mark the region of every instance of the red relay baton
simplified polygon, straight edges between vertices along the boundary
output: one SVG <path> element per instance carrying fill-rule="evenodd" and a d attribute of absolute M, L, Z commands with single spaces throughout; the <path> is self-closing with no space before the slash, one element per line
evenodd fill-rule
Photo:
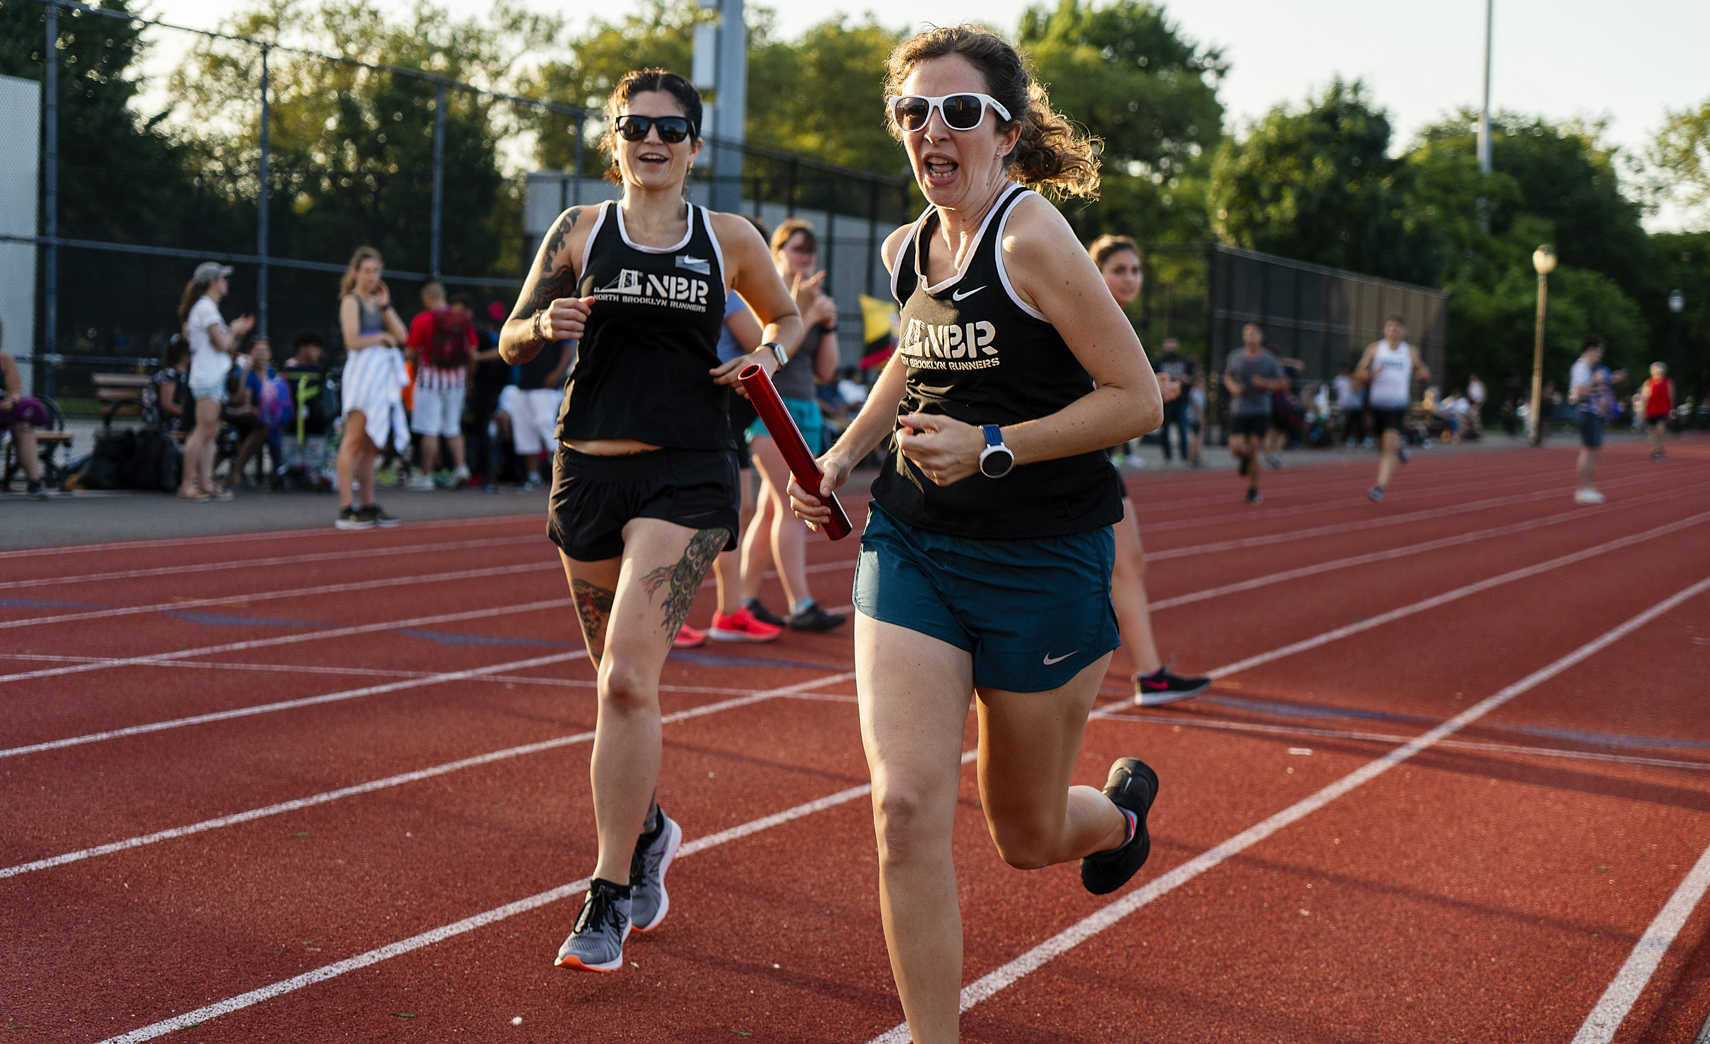
<path fill-rule="evenodd" d="M 738 378 L 770 435 L 782 454 L 798 484 L 805 490 L 817 495 L 824 476 L 788 409 L 762 366 L 753 363 L 739 372 Z M 831 517 L 825 526 L 829 539 L 836 541 L 846 536 L 853 530 L 850 521 L 835 494 L 818 498 L 831 512 Z"/>

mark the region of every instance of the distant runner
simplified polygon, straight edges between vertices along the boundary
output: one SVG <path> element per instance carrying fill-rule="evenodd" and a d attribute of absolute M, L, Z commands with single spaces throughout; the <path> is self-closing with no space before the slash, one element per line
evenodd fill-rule
<path fill-rule="evenodd" d="M 1271 424 L 1274 391 L 1287 387 L 1288 382 L 1280 359 L 1264 347 L 1264 330 L 1256 323 L 1246 323 L 1242 330 L 1243 350 L 1230 356 L 1226 365 L 1224 377 L 1225 386 L 1232 399 L 1229 422 L 1229 446 L 1231 454 L 1237 459 L 1239 474 L 1247 479 L 1246 501 L 1255 505 L 1263 503 L 1259 488 L 1260 463 L 1258 458 Z"/>
<path fill-rule="evenodd" d="M 1411 379 L 1429 380 L 1430 374 L 1414 347 L 1405 341 L 1407 330 L 1405 319 L 1398 313 L 1387 318 L 1384 329 L 1385 337 L 1367 347 L 1355 371 L 1355 380 L 1368 387 L 1367 401 L 1372 413 L 1375 431 L 1380 441 L 1381 456 L 1377 482 L 1368 492 L 1369 500 L 1382 502 L 1397 461 L 1406 462 L 1407 454 L 1404 442 L 1404 427 L 1411 400 Z"/>

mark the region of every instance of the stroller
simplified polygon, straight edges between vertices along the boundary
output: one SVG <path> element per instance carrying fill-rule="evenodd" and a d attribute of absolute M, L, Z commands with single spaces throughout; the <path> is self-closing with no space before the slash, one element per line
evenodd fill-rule
<path fill-rule="evenodd" d="M 275 472 L 275 483 L 280 490 L 304 488 L 331 490 L 336 480 L 335 458 L 336 450 L 329 438 L 341 411 L 340 385 L 343 369 L 288 368 L 278 372 L 290 388 L 290 415 L 283 427 L 279 458 Z"/>

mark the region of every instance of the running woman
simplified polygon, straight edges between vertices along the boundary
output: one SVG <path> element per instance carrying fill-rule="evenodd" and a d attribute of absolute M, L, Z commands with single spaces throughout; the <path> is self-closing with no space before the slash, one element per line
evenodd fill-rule
<path fill-rule="evenodd" d="M 978 779 L 987 826 L 1003 859 L 1021 869 L 1080 859 L 1083 885 L 1101 895 L 1124 885 L 1150 853 L 1146 818 L 1159 786 L 1154 771 L 1135 758 L 1117 760 L 1104 790 L 1070 785 L 1086 721 L 1119 636 L 1108 593 L 1114 555 L 1111 527 L 1123 517 L 1118 475 L 1102 451 L 1157 427 L 1162 413 L 1157 383 L 1137 338 L 1066 221 L 1032 186 L 1090 196 L 1098 178 L 1094 148 L 1051 105 L 1011 44 L 967 25 L 921 33 L 900 43 L 886 63 L 889 117 L 929 206 L 918 221 L 889 235 L 883 249 L 901 311 L 902 341 L 859 415 L 822 460 L 824 493 L 843 485 L 858 460 L 895 436 L 876 482 L 855 580 L 857 681 L 863 741 L 872 779 L 883 926 L 903 1008 L 915 1044 L 957 1041 L 963 943 L 952 849 L 964 728 L 971 699 L 978 706 Z M 792 485 L 795 512 L 818 526 L 830 517 L 817 500 Z"/>
<path fill-rule="evenodd" d="M 1249 322 L 1242 327 L 1243 351 L 1229 355 L 1224 372 L 1224 385 L 1232 400 L 1229 419 L 1229 450 L 1238 461 L 1238 473 L 1247 479 L 1246 501 L 1255 505 L 1262 503 L 1259 485 L 1261 471 L 1259 457 L 1271 425 L 1275 391 L 1287 387 L 1288 381 L 1281 361 L 1264 346 L 1264 330 L 1259 324 Z"/>
<path fill-rule="evenodd" d="M 590 658 L 597 666 L 598 715 L 590 764 L 599 853 L 585 901 L 555 961 L 560 966 L 607 972 L 623 967 L 622 947 L 629 931 L 656 929 L 670 907 L 662 879 L 681 841 L 682 828 L 661 811 L 654 795 L 662 757 L 658 685 L 663 664 L 716 553 L 732 546 L 738 527 L 739 479 L 726 398 L 739 370 L 754 363 L 776 371 L 801 337 L 801 320 L 760 236 L 746 220 L 684 202 L 686 176 L 701 147 L 702 105 L 696 88 L 674 73 L 649 68 L 625 74 L 607 101 L 607 145 L 622 200 L 565 210 L 544 241 L 501 338 L 501 356 L 512 365 L 527 361 L 551 342 L 578 339 L 579 352 L 560 411 L 547 532 L 561 556 Z M 721 364 L 716 353 L 728 291 L 735 289 L 766 325 L 759 349 Z"/>
<path fill-rule="evenodd" d="M 1652 461 L 1659 462 L 1665 459 L 1664 445 L 1667 431 L 1667 423 L 1673 410 L 1674 396 L 1673 381 L 1668 378 L 1666 364 L 1658 361 L 1650 366 L 1650 377 L 1642 387 L 1642 400 L 1644 419 L 1652 449 Z"/>
<path fill-rule="evenodd" d="M 398 453 L 406 455 L 412 442 L 401 392 L 410 381 L 401 348 L 409 334 L 390 302 L 389 291 L 382 279 L 383 263 L 380 253 L 369 246 L 356 249 L 340 287 L 340 322 L 347 355 L 342 378 L 343 429 L 336 466 L 337 488 L 341 508 L 334 525 L 340 529 L 355 530 L 396 526 L 400 521 L 383 510 L 375 501 L 375 461 L 389 437 Z M 352 483 L 358 487 L 359 502 L 353 502 Z"/>
<path fill-rule="evenodd" d="M 1407 329 L 1405 318 L 1396 313 L 1387 318 L 1384 328 L 1384 338 L 1369 345 L 1365 350 L 1355 371 L 1355 381 L 1367 387 L 1367 401 L 1374 420 L 1374 428 L 1379 438 L 1381 455 L 1377 483 L 1367 493 L 1372 502 L 1382 502 L 1397 461 L 1407 462 L 1407 453 L 1404 443 L 1404 427 L 1411 400 L 1411 380 L 1430 380 L 1430 370 L 1425 366 L 1416 349 L 1405 340 Z"/>
<path fill-rule="evenodd" d="M 1126 484 L 1121 489 L 1123 516 L 1114 528 L 1115 564 L 1111 579 L 1111 599 L 1119 624 L 1121 638 L 1135 672 L 1132 676 L 1137 706 L 1157 706 L 1193 698 L 1210 686 L 1209 677 L 1184 677 L 1171 674 L 1156 650 L 1144 580 L 1144 551 Z M 1137 244 L 1130 237 L 1103 235 L 1087 249 L 1118 306 L 1125 308 L 1138 296 L 1141 284 L 1140 254 Z M 1160 369 L 1158 376 L 1162 400 L 1165 404 L 1166 425 L 1161 434 L 1167 445 L 1170 404 L 1180 400 L 1185 391 L 1173 376 Z M 1178 357 L 1179 372 L 1191 375 L 1191 363 Z M 1187 449 L 1184 429 L 1182 452 L 1186 460 Z"/>

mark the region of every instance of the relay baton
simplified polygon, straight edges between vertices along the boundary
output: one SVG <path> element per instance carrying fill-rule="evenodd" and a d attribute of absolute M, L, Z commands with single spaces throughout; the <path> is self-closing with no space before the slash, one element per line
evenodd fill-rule
<path fill-rule="evenodd" d="M 848 517 L 834 494 L 819 496 L 823 475 L 796 424 L 763 366 L 751 364 L 738 373 L 738 377 L 769 434 L 781 452 L 798 484 L 805 490 L 817 496 L 823 505 L 830 509 L 831 517 L 825 525 L 829 538 L 835 541 L 848 535 L 852 528 Z"/>

